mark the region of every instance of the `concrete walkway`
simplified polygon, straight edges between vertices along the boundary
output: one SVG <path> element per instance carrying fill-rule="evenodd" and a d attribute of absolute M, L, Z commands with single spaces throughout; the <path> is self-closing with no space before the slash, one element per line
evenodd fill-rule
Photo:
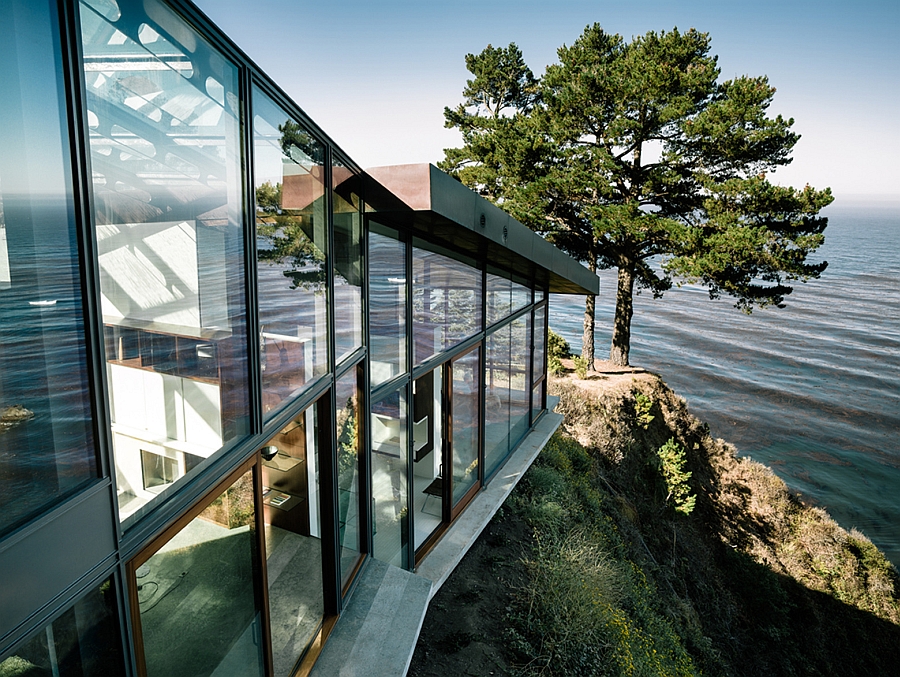
<path fill-rule="evenodd" d="M 370 558 L 356 586 L 311 673 L 311 677 L 400 677 L 407 672 L 430 600 L 453 571 L 562 422 L 563 416 L 551 412 L 559 400 L 548 397 L 548 411 L 529 433 L 484 490 L 480 491 L 413 573 Z"/>

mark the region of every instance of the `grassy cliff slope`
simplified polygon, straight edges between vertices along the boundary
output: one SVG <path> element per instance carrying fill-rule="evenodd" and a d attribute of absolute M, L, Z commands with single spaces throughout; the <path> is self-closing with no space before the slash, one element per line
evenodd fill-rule
<path fill-rule="evenodd" d="M 735 456 L 733 447 L 710 436 L 707 427 L 689 414 L 686 404 L 652 374 L 594 375 L 593 380 L 555 379 L 551 387 L 560 398 L 565 430 L 557 433 L 471 552 L 431 603 L 410 675 L 896 675 L 900 669 L 900 580 L 896 571 L 861 533 L 844 531 L 820 509 L 803 504 L 766 466 Z"/>

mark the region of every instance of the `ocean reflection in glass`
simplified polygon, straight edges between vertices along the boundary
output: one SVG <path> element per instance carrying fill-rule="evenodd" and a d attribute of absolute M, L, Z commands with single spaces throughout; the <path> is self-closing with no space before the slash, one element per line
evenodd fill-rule
<path fill-rule="evenodd" d="M 93 201 L 119 510 L 121 519 L 136 518 L 148 503 L 182 479 L 227 442 L 248 432 L 248 407 L 238 70 L 161 1 L 119 2 L 117 12 L 94 0 L 81 3 L 81 27 L 93 187 Z M 148 452 L 163 459 L 148 465 Z M 163 469 L 147 476 L 147 467 Z"/>
<path fill-rule="evenodd" d="M 413 246 L 413 324 L 415 364 L 420 364 L 431 356 L 457 345 L 482 328 L 481 300 L 482 296 L 482 272 L 469 265 L 444 255 Z"/>
<path fill-rule="evenodd" d="M 360 178 L 340 160 L 336 159 L 332 164 L 332 192 L 334 252 L 335 355 L 337 364 L 362 345 L 362 292 L 363 270 L 362 229 L 360 189 Z"/>
<path fill-rule="evenodd" d="M 480 407 L 481 373 L 480 360 L 481 348 L 479 347 L 456 359 L 451 366 L 451 378 L 452 426 L 451 431 L 452 469 L 452 503 L 454 507 L 480 480 L 480 470 L 478 462 L 480 433 Z"/>
<path fill-rule="evenodd" d="M 0 536 L 98 477 L 92 427 L 76 230 L 69 161 L 56 2 L 12 0 L 0 4 L 0 275 Z"/>
<path fill-rule="evenodd" d="M 370 222 L 368 235 L 369 261 L 369 292 L 370 376 L 372 388 L 406 371 L 406 245 L 399 240 L 399 233 L 392 229 Z"/>
<path fill-rule="evenodd" d="M 254 169 L 261 364 L 264 414 L 269 417 L 290 399 L 296 397 L 327 371 L 327 232 L 324 146 L 259 89 L 253 88 Z"/>

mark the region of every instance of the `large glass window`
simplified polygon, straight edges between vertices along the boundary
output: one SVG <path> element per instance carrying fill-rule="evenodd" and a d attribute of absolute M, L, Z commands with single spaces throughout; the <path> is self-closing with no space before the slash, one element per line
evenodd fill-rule
<path fill-rule="evenodd" d="M 444 458 L 443 454 L 445 433 L 443 365 L 413 381 L 413 475 L 412 482 L 414 518 L 414 547 L 419 548 L 441 524 L 443 519 L 444 487 Z"/>
<path fill-rule="evenodd" d="M 328 369 L 327 338 L 327 232 L 324 146 L 260 90 L 253 88 L 254 165 L 261 363 L 263 390 L 263 410 L 267 415 L 276 410 L 289 398 L 298 394 Z"/>
<path fill-rule="evenodd" d="M 526 314 L 495 331 L 487 338 L 485 397 L 485 454 L 486 474 L 490 475 L 498 467 L 527 431 L 529 424 L 529 395 L 531 388 L 530 370 L 531 314 Z"/>
<path fill-rule="evenodd" d="M 480 360 L 481 348 L 479 347 L 456 359 L 451 366 L 451 397 L 452 421 L 451 425 L 452 479 L 452 504 L 456 505 L 480 479 L 480 470 L 478 466 L 480 433 L 480 399 L 481 369 Z"/>
<path fill-rule="evenodd" d="M 406 403 L 405 390 L 398 390 L 373 405 L 371 416 L 372 445 L 371 466 L 374 518 L 373 554 L 378 559 L 400 567 L 405 567 L 408 558 L 409 536 L 409 522 L 407 498 L 407 460 Z"/>
<path fill-rule="evenodd" d="M 473 266 L 414 245 L 413 250 L 413 323 L 415 363 L 419 364 L 428 358 L 458 344 L 482 328 L 481 306 L 482 294 L 482 273 Z"/>
<path fill-rule="evenodd" d="M 336 364 L 362 344 L 362 296 L 363 266 L 362 229 L 359 177 L 337 158 L 332 165 L 333 180 L 334 270 L 335 336 Z"/>
<path fill-rule="evenodd" d="M 510 419 L 509 450 L 513 449 L 527 431 L 529 426 L 529 404 L 531 385 L 531 314 L 528 313 L 510 322 L 510 360 L 509 367 L 510 383 L 509 387 Z"/>
<path fill-rule="evenodd" d="M 487 277 L 486 296 L 487 304 L 487 326 L 501 320 L 527 305 L 531 302 L 531 289 L 515 282 L 500 274 L 488 272 Z"/>
<path fill-rule="evenodd" d="M 93 479 L 98 473 L 92 433 L 76 232 L 69 161 L 64 151 L 68 146 L 56 2 L 15 0 L 0 3 L 0 270 L 0 506 L 0 534 Z"/>
<path fill-rule="evenodd" d="M 406 371 L 406 247 L 395 230 L 370 222 L 368 238 L 369 256 L 369 290 L 370 376 L 372 388 Z"/>
<path fill-rule="evenodd" d="M 17 647 L 11 655 L 0 663 L 0 674 L 4 677 L 105 677 L 124 674 L 124 669 L 114 588 L 111 580 L 107 580 L 76 603 L 58 618 Z"/>
<path fill-rule="evenodd" d="M 93 186 L 93 200 L 120 517 L 127 518 L 234 438 L 248 432 L 248 407 L 238 70 L 186 23 L 158 0 L 112 3 L 85 0 L 80 7 Z M 170 460 L 160 482 L 144 483 L 144 451 Z"/>
<path fill-rule="evenodd" d="M 338 483 L 340 564 L 342 587 L 350 581 L 361 554 L 360 525 L 360 493 L 359 454 L 361 434 L 360 421 L 360 408 L 357 369 L 353 367 L 335 383 L 336 411 L 336 424 Z"/>
<path fill-rule="evenodd" d="M 320 460 L 317 424 L 318 405 L 314 404 L 279 432 L 262 450 L 263 495 L 270 621 L 274 677 L 288 677 L 322 627 L 324 616 L 324 605 L 319 481 Z"/>
<path fill-rule="evenodd" d="M 547 306 L 544 304 L 534 309 L 534 356 L 533 379 L 535 382 L 544 376 L 545 371 L 546 353 L 546 318 Z"/>
<path fill-rule="evenodd" d="M 259 576 L 253 474 L 251 470 L 243 474 L 196 517 L 147 557 L 141 556 L 133 573 L 138 605 L 141 657 L 148 677 L 194 677 L 198 675 L 263 675 L 263 657 L 261 647 L 259 601 L 255 595 Z"/>
<path fill-rule="evenodd" d="M 485 391 L 485 453 L 486 475 L 492 474 L 506 456 L 509 445 L 510 403 L 510 325 L 505 325 L 487 337 L 486 348 Z"/>

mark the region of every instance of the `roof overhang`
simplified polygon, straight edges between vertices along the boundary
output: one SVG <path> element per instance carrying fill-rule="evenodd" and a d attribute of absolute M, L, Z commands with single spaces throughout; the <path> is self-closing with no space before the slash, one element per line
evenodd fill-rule
<path fill-rule="evenodd" d="M 586 294 L 599 294 L 599 278 L 576 260 L 558 249 L 505 212 L 432 164 L 411 164 L 366 169 L 365 192 L 367 208 L 374 219 L 381 213 L 391 223 L 402 226 L 429 241 L 444 245 L 485 261 L 502 270 L 534 280 L 555 293 Z"/>

